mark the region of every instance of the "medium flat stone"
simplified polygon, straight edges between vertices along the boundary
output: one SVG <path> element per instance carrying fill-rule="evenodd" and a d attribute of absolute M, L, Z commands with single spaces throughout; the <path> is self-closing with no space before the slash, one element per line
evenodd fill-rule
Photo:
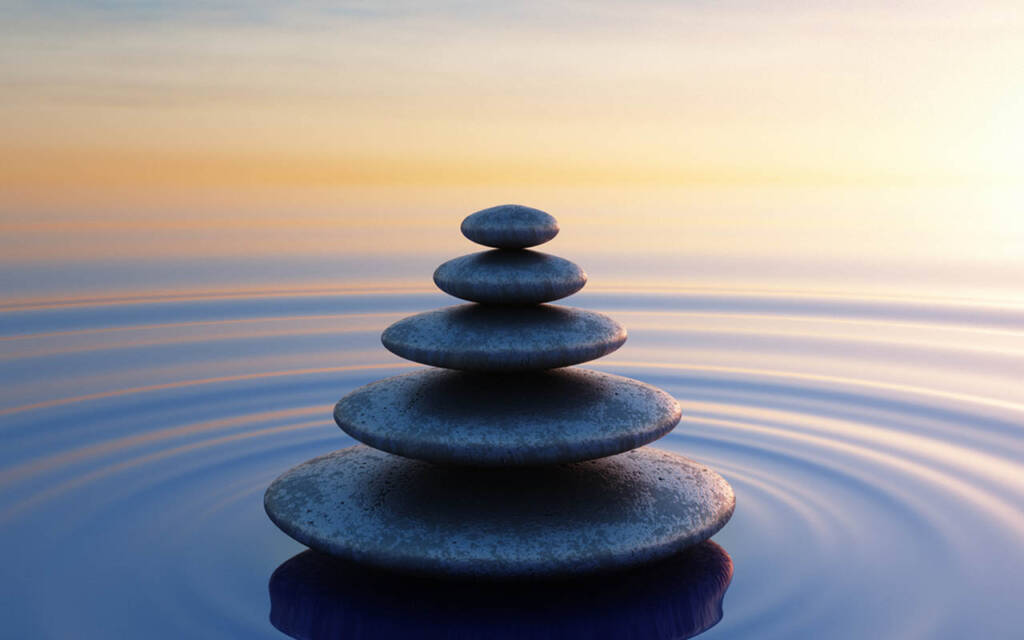
<path fill-rule="evenodd" d="M 555 237 L 559 230 L 558 223 L 553 216 L 537 209 L 515 204 L 507 204 L 489 208 L 473 213 L 463 220 L 461 228 L 463 235 L 472 241 L 482 245 L 506 249 L 518 249 L 538 245 L 548 241 Z"/>
<path fill-rule="evenodd" d="M 604 314 L 574 308 L 548 305 L 528 307 L 507 307 L 466 304 L 426 312 L 405 318 L 389 326 L 383 333 L 381 339 L 384 346 L 398 356 L 420 363 L 444 368 L 481 371 L 524 371 L 562 367 L 597 359 L 619 348 L 626 340 L 627 334 L 624 327 Z"/>
<path fill-rule="evenodd" d="M 308 640 L 376 640 L 402 638 L 461 640 L 585 639 L 590 640 L 683 640 L 709 629 L 722 618 L 722 601 L 733 576 L 733 563 L 725 550 L 712 541 L 704 541 L 653 565 L 606 575 L 590 575 L 578 580 L 507 581 L 443 580 L 377 571 L 306 549 L 277 567 L 269 581 L 270 621 L 279 630 L 292 637 Z"/>
<path fill-rule="evenodd" d="M 730 519 L 736 503 L 732 489 L 722 477 L 706 467 L 676 454 L 649 447 L 586 462 L 521 469 L 479 469 L 438 465 L 388 454 L 359 444 L 315 458 L 289 470 L 270 484 L 263 501 L 269 517 L 289 536 L 318 551 L 380 568 L 416 573 L 499 578 L 557 576 L 623 568 L 660 560 L 712 536 Z"/>
<path fill-rule="evenodd" d="M 335 422 L 349 435 L 370 446 L 402 456 L 442 463 L 484 466 L 534 465 L 580 461 L 621 453 L 649 443 L 671 431 L 680 420 L 680 406 L 668 393 L 636 380 L 581 368 L 568 368 L 522 374 L 484 374 L 431 368 L 378 381 L 359 388 L 338 401 L 334 411 Z"/>
<path fill-rule="evenodd" d="M 528 250 L 492 250 L 459 257 L 444 263 L 434 273 L 433 278 L 436 285 L 443 291 L 458 298 L 488 304 L 537 304 L 559 299 L 575 293 L 585 285 L 587 277 L 582 268 L 572 262 L 556 256 Z"/>

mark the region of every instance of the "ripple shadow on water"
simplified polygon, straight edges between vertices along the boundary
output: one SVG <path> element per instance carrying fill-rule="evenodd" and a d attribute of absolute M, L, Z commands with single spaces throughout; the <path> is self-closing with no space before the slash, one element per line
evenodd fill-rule
<path fill-rule="evenodd" d="M 270 579 L 271 623 L 288 636 L 302 640 L 415 638 L 457 640 L 474 638 L 503 639 L 557 638 L 679 640 L 701 634 L 723 619 L 722 601 L 733 574 L 732 560 L 723 548 L 708 540 L 662 562 L 639 569 L 583 579 L 536 582 L 491 582 L 445 581 L 382 572 L 310 551 L 301 552 L 278 567 Z"/>
<path fill-rule="evenodd" d="M 595 364 L 599 371 L 636 378 L 664 389 L 683 405 L 681 426 L 650 446 L 686 456 L 721 472 L 734 488 L 740 505 L 730 524 L 714 537 L 735 560 L 726 616 L 702 638 L 776 640 L 1019 638 L 1024 624 L 1024 543 L 1024 308 L 1019 305 L 766 292 L 644 290 L 583 290 L 571 305 L 602 310 L 630 328 L 628 346 Z M 274 294 L 233 293 L 103 301 L 67 301 L 0 309 L 0 551 L 0 612 L 3 638 L 281 638 L 267 619 L 267 579 L 278 563 L 303 549 L 271 524 L 263 509 L 263 493 L 278 472 L 351 443 L 329 418 L 337 399 L 365 383 L 414 370 L 379 347 L 380 331 L 403 316 L 446 303 L 441 293 L 289 290 Z M 576 636 L 627 638 L 625 620 L 658 619 L 660 590 L 640 583 L 594 597 L 589 586 L 569 605 L 555 592 L 552 609 L 575 622 Z M 436 619 L 524 619 L 524 615 L 460 605 L 467 589 L 432 604 Z M 438 587 L 387 585 L 399 629 L 409 630 L 411 601 Z M 344 592 L 327 606 L 376 597 L 377 609 L 359 604 L 360 616 L 381 615 L 381 595 Z M 302 615 L 328 623 L 332 617 L 312 610 Z M 672 635 L 635 631 L 633 639 Z M 521 635 L 537 637 L 538 622 Z M 277 594 L 275 616 L 285 616 Z"/>

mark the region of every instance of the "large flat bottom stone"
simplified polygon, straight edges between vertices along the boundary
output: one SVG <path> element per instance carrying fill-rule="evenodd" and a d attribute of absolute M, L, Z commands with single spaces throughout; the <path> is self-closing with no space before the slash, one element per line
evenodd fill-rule
<path fill-rule="evenodd" d="M 288 535 L 314 549 L 352 561 L 386 569 L 427 574 L 505 578 L 569 575 L 623 568 L 659 560 L 712 536 L 730 519 L 735 505 L 733 490 L 723 478 L 703 465 L 664 450 L 644 448 L 597 460 L 553 466 L 518 469 L 472 469 L 442 466 L 395 456 L 359 444 L 307 461 L 277 478 L 266 491 L 264 503 L 269 517 Z"/>
<path fill-rule="evenodd" d="M 334 410 L 335 421 L 347 434 L 375 448 L 412 458 L 441 463 L 487 466 L 533 465 L 580 461 L 621 453 L 649 443 L 669 432 L 680 420 L 680 406 L 669 394 L 652 386 L 628 378 L 580 368 L 567 368 L 520 374 L 488 374 L 437 369 L 427 369 L 374 382 L 353 391 L 339 401 Z"/>
<path fill-rule="evenodd" d="M 734 571 L 728 553 L 712 541 L 705 541 L 655 564 L 633 570 L 575 580 L 519 581 L 440 580 L 376 571 L 312 551 L 301 552 L 278 567 L 269 581 L 272 625 L 291 637 L 312 640 L 384 640 L 388 639 L 489 640 L 566 639 L 609 640 L 679 640 L 692 637 L 715 625 L 722 617 L 722 601 Z"/>

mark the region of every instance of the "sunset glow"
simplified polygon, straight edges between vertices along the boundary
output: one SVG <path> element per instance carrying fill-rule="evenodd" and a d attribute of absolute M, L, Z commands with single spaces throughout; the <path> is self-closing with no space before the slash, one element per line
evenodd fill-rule
<path fill-rule="evenodd" d="M 178 3 L 131 8 L 107 4 L 15 5 L 4 13 L 0 161 L 0 261 L 28 264 L 40 261 L 257 255 L 366 254 L 398 245 L 415 253 L 424 237 L 453 248 L 461 241 L 441 231 L 470 211 L 498 202 L 525 202 L 551 210 L 575 229 L 567 248 L 592 253 L 638 252 L 817 261 L 825 255 L 855 264 L 867 256 L 895 265 L 953 259 L 980 273 L 1016 257 L 1024 242 L 1021 187 L 1024 182 L 1024 20 L 1014 3 L 910 3 L 868 6 L 735 3 L 689 6 L 670 3 L 560 2 L 540 5 L 442 3 L 427 11 L 415 3 L 346 3 L 340 7 L 251 5 L 198 8 Z M 415 228 L 424 235 L 393 234 L 396 228 Z"/>

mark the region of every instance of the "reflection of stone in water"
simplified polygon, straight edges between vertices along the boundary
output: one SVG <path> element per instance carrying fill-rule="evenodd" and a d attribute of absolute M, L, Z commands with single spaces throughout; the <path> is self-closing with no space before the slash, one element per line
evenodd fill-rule
<path fill-rule="evenodd" d="M 271 623 L 290 637 L 308 640 L 342 639 L 351 640 L 434 638 L 447 640 L 556 638 L 678 640 L 699 635 L 722 619 L 722 601 L 733 574 L 732 560 L 720 546 L 708 540 L 656 564 L 632 570 L 574 580 L 494 582 L 446 581 L 380 572 L 306 550 L 281 564 L 270 579 Z"/>

